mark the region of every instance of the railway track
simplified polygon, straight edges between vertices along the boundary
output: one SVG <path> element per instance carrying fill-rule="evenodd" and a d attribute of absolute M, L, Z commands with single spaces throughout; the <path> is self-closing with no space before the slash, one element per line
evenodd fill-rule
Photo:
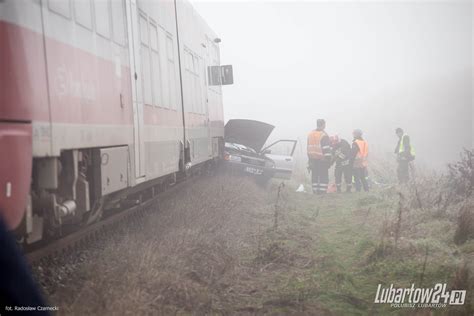
<path fill-rule="evenodd" d="M 25 251 L 26 257 L 31 266 L 49 258 L 53 258 L 72 251 L 80 247 L 91 243 L 95 240 L 106 234 L 119 224 L 127 221 L 127 223 L 145 215 L 151 210 L 153 205 L 171 196 L 184 187 L 194 182 L 194 178 L 178 183 L 168 188 L 164 191 L 158 193 L 153 197 L 143 202 L 108 216 L 100 221 L 92 224 L 58 239 L 47 243 L 35 249 Z"/>

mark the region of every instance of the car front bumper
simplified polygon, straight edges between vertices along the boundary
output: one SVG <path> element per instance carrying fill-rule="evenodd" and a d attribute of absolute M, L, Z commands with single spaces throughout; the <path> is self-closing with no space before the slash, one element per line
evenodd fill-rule
<path fill-rule="evenodd" d="M 269 178 L 273 177 L 275 173 L 275 169 L 242 162 L 231 161 L 225 160 L 225 168 L 233 173 L 239 173 L 259 177 Z"/>

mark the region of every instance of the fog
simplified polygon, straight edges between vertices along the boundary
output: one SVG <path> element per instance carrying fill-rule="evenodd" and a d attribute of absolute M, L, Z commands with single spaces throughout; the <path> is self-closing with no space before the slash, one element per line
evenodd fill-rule
<path fill-rule="evenodd" d="M 233 64 L 235 85 L 223 87 L 225 119 L 246 118 L 261 120 L 277 126 L 272 137 L 299 138 L 305 141 L 305 135 L 314 128 L 317 118 L 326 118 L 327 132 L 351 140 L 351 130 L 361 128 L 373 151 L 391 152 L 396 144 L 395 127 L 402 127 L 411 137 L 417 153 L 417 161 L 438 167 L 456 158 L 463 147 L 474 148 L 474 129 L 472 56 L 473 28 L 473 6 L 471 1 L 456 1 L 434 2 L 421 1 L 321 2 L 193 1 L 194 6 L 221 38 L 221 64 Z"/>

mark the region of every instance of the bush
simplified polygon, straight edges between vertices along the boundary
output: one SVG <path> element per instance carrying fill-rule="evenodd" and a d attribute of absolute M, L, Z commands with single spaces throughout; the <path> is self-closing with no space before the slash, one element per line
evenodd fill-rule
<path fill-rule="evenodd" d="M 448 165 L 449 169 L 449 175 L 447 184 L 452 193 L 457 196 L 461 205 L 459 213 L 457 229 L 454 238 L 455 244 L 463 244 L 469 239 L 474 237 L 474 205 L 472 201 L 474 196 L 472 192 L 474 188 L 474 150 L 470 151 L 466 149 L 461 153 L 461 158 L 458 162 Z"/>
<path fill-rule="evenodd" d="M 469 239 L 474 237 L 474 210 L 473 212 L 474 205 L 466 204 L 461 208 L 460 213 L 458 219 L 458 225 L 455 234 L 454 238 L 454 242 L 458 245 L 465 243 Z"/>
<path fill-rule="evenodd" d="M 470 150 L 464 149 L 458 162 L 454 163 L 448 165 L 449 171 L 449 179 L 448 181 L 449 189 L 453 190 L 455 194 L 456 194 L 463 198 L 467 198 L 471 197 L 474 186 L 474 150 Z"/>

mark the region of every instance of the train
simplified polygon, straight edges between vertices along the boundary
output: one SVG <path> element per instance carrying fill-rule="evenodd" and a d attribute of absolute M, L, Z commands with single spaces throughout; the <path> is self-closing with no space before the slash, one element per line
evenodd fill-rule
<path fill-rule="evenodd" d="M 137 201 L 143 197 L 192 173 L 210 166 L 222 157 L 224 145 L 224 128 L 222 86 L 233 83 L 232 65 L 220 65 L 220 40 L 190 3 L 184 0 L 0 0 L 0 210 L 3 220 L 23 244 L 31 244 L 59 236 L 69 227 L 81 227 L 100 220 L 106 210 Z"/>

